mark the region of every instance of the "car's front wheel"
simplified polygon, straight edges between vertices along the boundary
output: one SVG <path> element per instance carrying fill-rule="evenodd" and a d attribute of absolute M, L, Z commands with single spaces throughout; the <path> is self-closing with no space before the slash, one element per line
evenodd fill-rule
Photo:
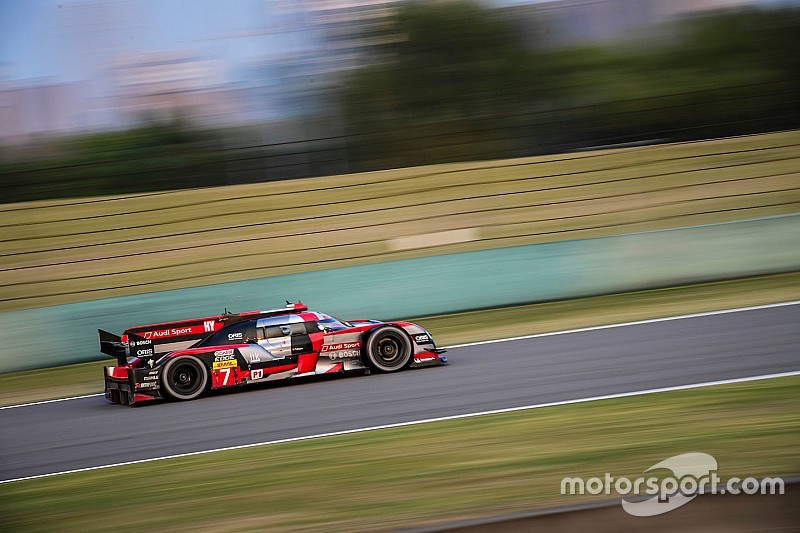
<path fill-rule="evenodd" d="M 203 363 L 194 356 L 183 356 L 171 360 L 166 364 L 162 373 L 162 388 L 166 395 L 174 399 L 183 401 L 195 399 L 204 392 L 208 383 L 208 373 Z"/>
<path fill-rule="evenodd" d="M 380 372 L 393 372 L 403 369 L 410 363 L 412 355 L 412 346 L 407 334 L 399 328 L 394 326 L 385 326 L 379 328 L 371 333 L 367 341 L 364 351 L 365 361 L 371 368 Z"/>

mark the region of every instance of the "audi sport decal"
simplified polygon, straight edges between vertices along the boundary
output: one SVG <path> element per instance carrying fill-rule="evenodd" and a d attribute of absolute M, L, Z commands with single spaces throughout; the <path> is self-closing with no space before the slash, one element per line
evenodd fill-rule
<path fill-rule="evenodd" d="M 326 344 L 322 346 L 322 352 L 336 351 L 340 350 L 344 350 L 361 349 L 361 342 L 359 341 L 357 342 L 346 343 L 330 344 Z"/>
<path fill-rule="evenodd" d="M 206 332 L 205 328 L 201 325 L 197 326 L 189 326 L 176 328 L 172 328 L 159 330 L 145 331 L 141 333 L 144 338 L 150 340 L 155 340 L 165 338 L 197 334 Z"/>

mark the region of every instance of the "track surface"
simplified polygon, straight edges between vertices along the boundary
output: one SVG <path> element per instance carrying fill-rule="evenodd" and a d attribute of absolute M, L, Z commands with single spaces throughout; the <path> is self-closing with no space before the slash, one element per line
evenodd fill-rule
<path fill-rule="evenodd" d="M 315 380 L 284 386 L 260 387 L 214 395 L 186 403 L 160 403 L 134 408 L 108 404 L 101 396 L 0 411 L 0 480 L 230 446 L 444 416 L 723 379 L 800 370 L 800 305 L 781 307 L 653 323 L 451 349 L 449 366 L 410 371 L 397 374 Z"/>

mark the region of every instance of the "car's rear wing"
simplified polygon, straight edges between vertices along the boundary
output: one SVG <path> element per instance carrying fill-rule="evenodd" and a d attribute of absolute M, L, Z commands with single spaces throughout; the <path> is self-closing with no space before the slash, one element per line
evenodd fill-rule
<path fill-rule="evenodd" d="M 127 342 L 124 342 L 120 336 L 98 329 L 98 333 L 100 348 L 101 352 L 117 359 L 118 365 L 121 366 L 127 364 L 127 357 L 147 357 L 155 354 L 155 349 L 152 340 L 143 338 L 133 333 L 126 334 Z"/>
<path fill-rule="evenodd" d="M 100 347 L 100 351 L 105 354 L 117 359 L 118 365 L 121 366 L 127 364 L 128 348 L 118 335 L 102 330 L 98 329 L 98 334 Z"/>

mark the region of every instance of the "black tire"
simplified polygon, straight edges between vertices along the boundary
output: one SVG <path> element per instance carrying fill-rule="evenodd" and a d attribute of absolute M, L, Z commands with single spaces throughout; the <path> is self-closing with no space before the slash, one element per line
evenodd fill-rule
<path fill-rule="evenodd" d="M 201 395 L 206 389 L 209 381 L 208 372 L 202 361 L 192 356 L 182 356 L 170 360 L 165 366 L 161 374 L 161 386 L 166 396 L 176 400 L 185 401 L 194 399 Z"/>
<path fill-rule="evenodd" d="M 408 335 L 400 328 L 393 326 L 383 326 L 371 332 L 366 343 L 363 354 L 366 363 L 371 369 L 385 373 L 398 371 L 406 367 L 410 364 L 412 356 L 412 346 Z"/>

